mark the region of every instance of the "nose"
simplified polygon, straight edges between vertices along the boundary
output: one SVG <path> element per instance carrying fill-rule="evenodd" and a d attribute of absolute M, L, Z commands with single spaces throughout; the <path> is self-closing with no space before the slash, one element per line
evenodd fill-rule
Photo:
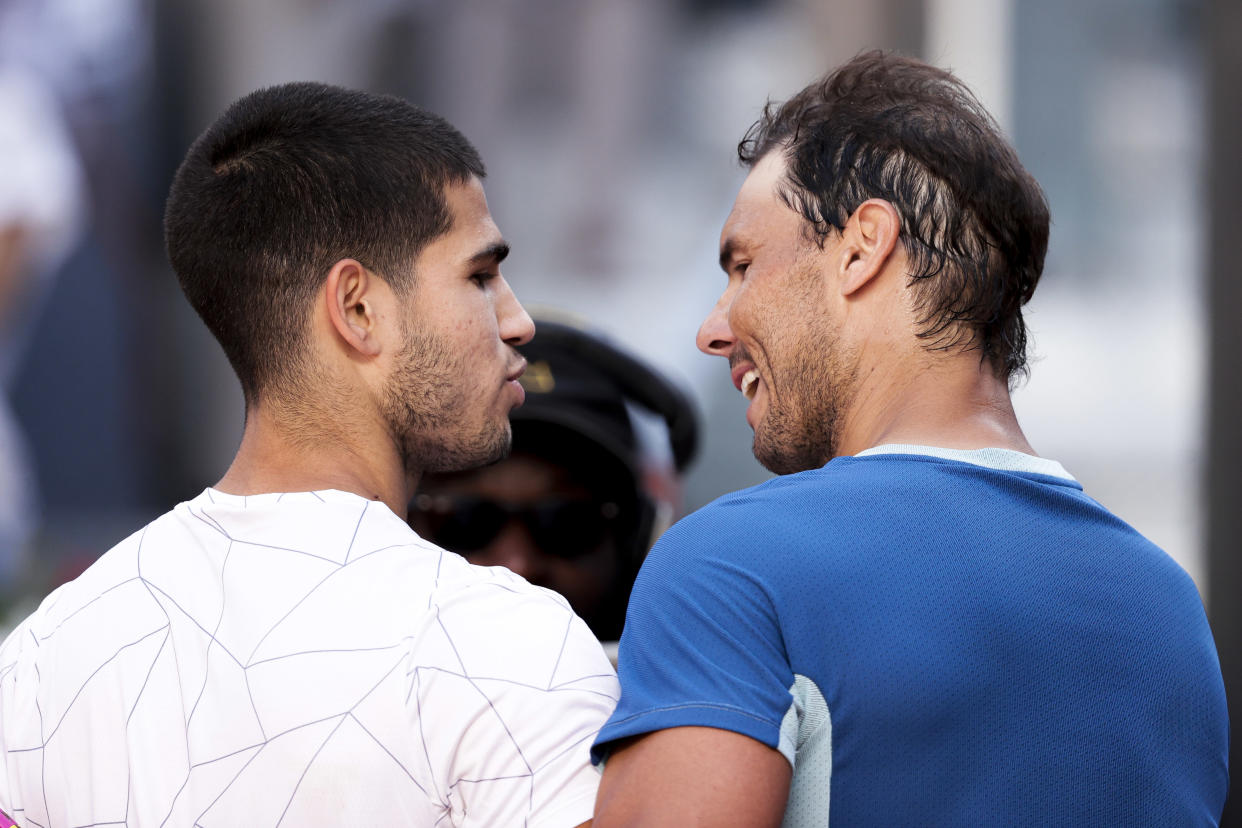
<path fill-rule="evenodd" d="M 543 554 L 537 549 L 528 530 L 517 519 L 509 522 L 485 550 L 486 564 L 502 566 L 539 586 L 544 578 Z M 475 563 L 483 563 L 476 558 L 471 558 Z"/>
<path fill-rule="evenodd" d="M 735 340 L 728 319 L 728 313 L 731 302 L 731 291 L 726 291 L 719 299 L 698 330 L 696 344 L 700 351 L 709 355 L 728 358 Z"/>
<path fill-rule="evenodd" d="M 496 309 L 500 335 L 503 341 L 513 346 L 525 345 L 533 338 L 535 331 L 534 322 L 516 296 L 507 282 L 502 276 L 500 279 L 501 287 L 497 300 Z"/>

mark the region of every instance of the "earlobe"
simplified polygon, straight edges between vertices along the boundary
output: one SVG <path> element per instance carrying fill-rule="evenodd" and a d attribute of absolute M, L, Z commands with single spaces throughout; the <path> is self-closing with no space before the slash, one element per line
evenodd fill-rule
<path fill-rule="evenodd" d="M 890 202 L 880 199 L 869 199 L 859 206 L 851 216 L 846 226 L 844 236 L 841 289 L 843 295 L 851 295 L 870 283 L 885 268 L 899 238 L 901 222 L 896 210 Z"/>
<path fill-rule="evenodd" d="M 352 259 L 342 259 L 333 265 L 326 279 L 324 295 L 329 321 L 336 332 L 348 346 L 367 356 L 376 356 L 380 351 L 380 343 L 377 334 L 377 319 L 373 296 L 376 277 L 357 261 Z"/>

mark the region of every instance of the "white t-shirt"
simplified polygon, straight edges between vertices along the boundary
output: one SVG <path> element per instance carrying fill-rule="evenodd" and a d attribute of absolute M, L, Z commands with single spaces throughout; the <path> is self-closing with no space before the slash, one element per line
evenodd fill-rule
<path fill-rule="evenodd" d="M 0 806 L 22 825 L 241 826 L 575 826 L 590 818 L 599 776 L 589 763 L 588 747 L 619 697 L 615 674 L 595 639 L 562 598 L 499 568 L 479 568 L 419 537 L 383 504 L 338 491 L 233 496 L 209 489 L 119 544 L 76 580 L 57 589 L 0 645 Z"/>

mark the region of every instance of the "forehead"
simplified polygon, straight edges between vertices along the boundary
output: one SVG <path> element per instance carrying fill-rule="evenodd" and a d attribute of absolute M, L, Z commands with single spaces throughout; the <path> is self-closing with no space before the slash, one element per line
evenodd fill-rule
<path fill-rule="evenodd" d="M 477 177 L 471 176 L 467 181 L 447 184 L 444 191 L 444 198 L 451 220 L 451 226 L 446 236 L 451 237 L 459 244 L 490 243 L 500 240 L 500 233 L 490 213 L 482 183 Z"/>
<path fill-rule="evenodd" d="M 481 181 L 472 175 L 467 181 L 447 184 L 442 194 L 450 220 L 449 229 L 429 242 L 420 253 L 416 261 L 416 267 L 439 266 L 470 266 L 480 252 L 503 246 L 503 238 L 490 213 Z"/>
<path fill-rule="evenodd" d="M 800 230 L 802 217 L 787 205 L 779 194 L 785 179 L 787 164 L 782 152 L 775 150 L 765 155 L 754 165 L 741 187 L 722 230 L 720 242 L 722 255 L 736 246 L 756 244 L 780 231 Z"/>

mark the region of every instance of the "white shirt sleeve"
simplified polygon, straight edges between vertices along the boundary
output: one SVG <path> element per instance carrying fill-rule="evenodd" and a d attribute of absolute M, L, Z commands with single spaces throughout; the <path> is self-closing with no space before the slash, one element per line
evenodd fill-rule
<path fill-rule="evenodd" d="M 600 776 L 588 759 L 590 743 L 616 704 L 620 689 L 613 670 L 597 640 L 559 595 L 534 587 L 504 571 L 504 575 L 440 596 L 430 630 L 420 645 L 421 665 L 412 672 L 412 695 L 416 696 L 422 737 L 441 801 L 449 804 L 451 823 L 457 826 L 522 826 L 556 828 L 574 827 L 591 818 Z M 440 652 L 429 660 L 428 647 Z"/>

